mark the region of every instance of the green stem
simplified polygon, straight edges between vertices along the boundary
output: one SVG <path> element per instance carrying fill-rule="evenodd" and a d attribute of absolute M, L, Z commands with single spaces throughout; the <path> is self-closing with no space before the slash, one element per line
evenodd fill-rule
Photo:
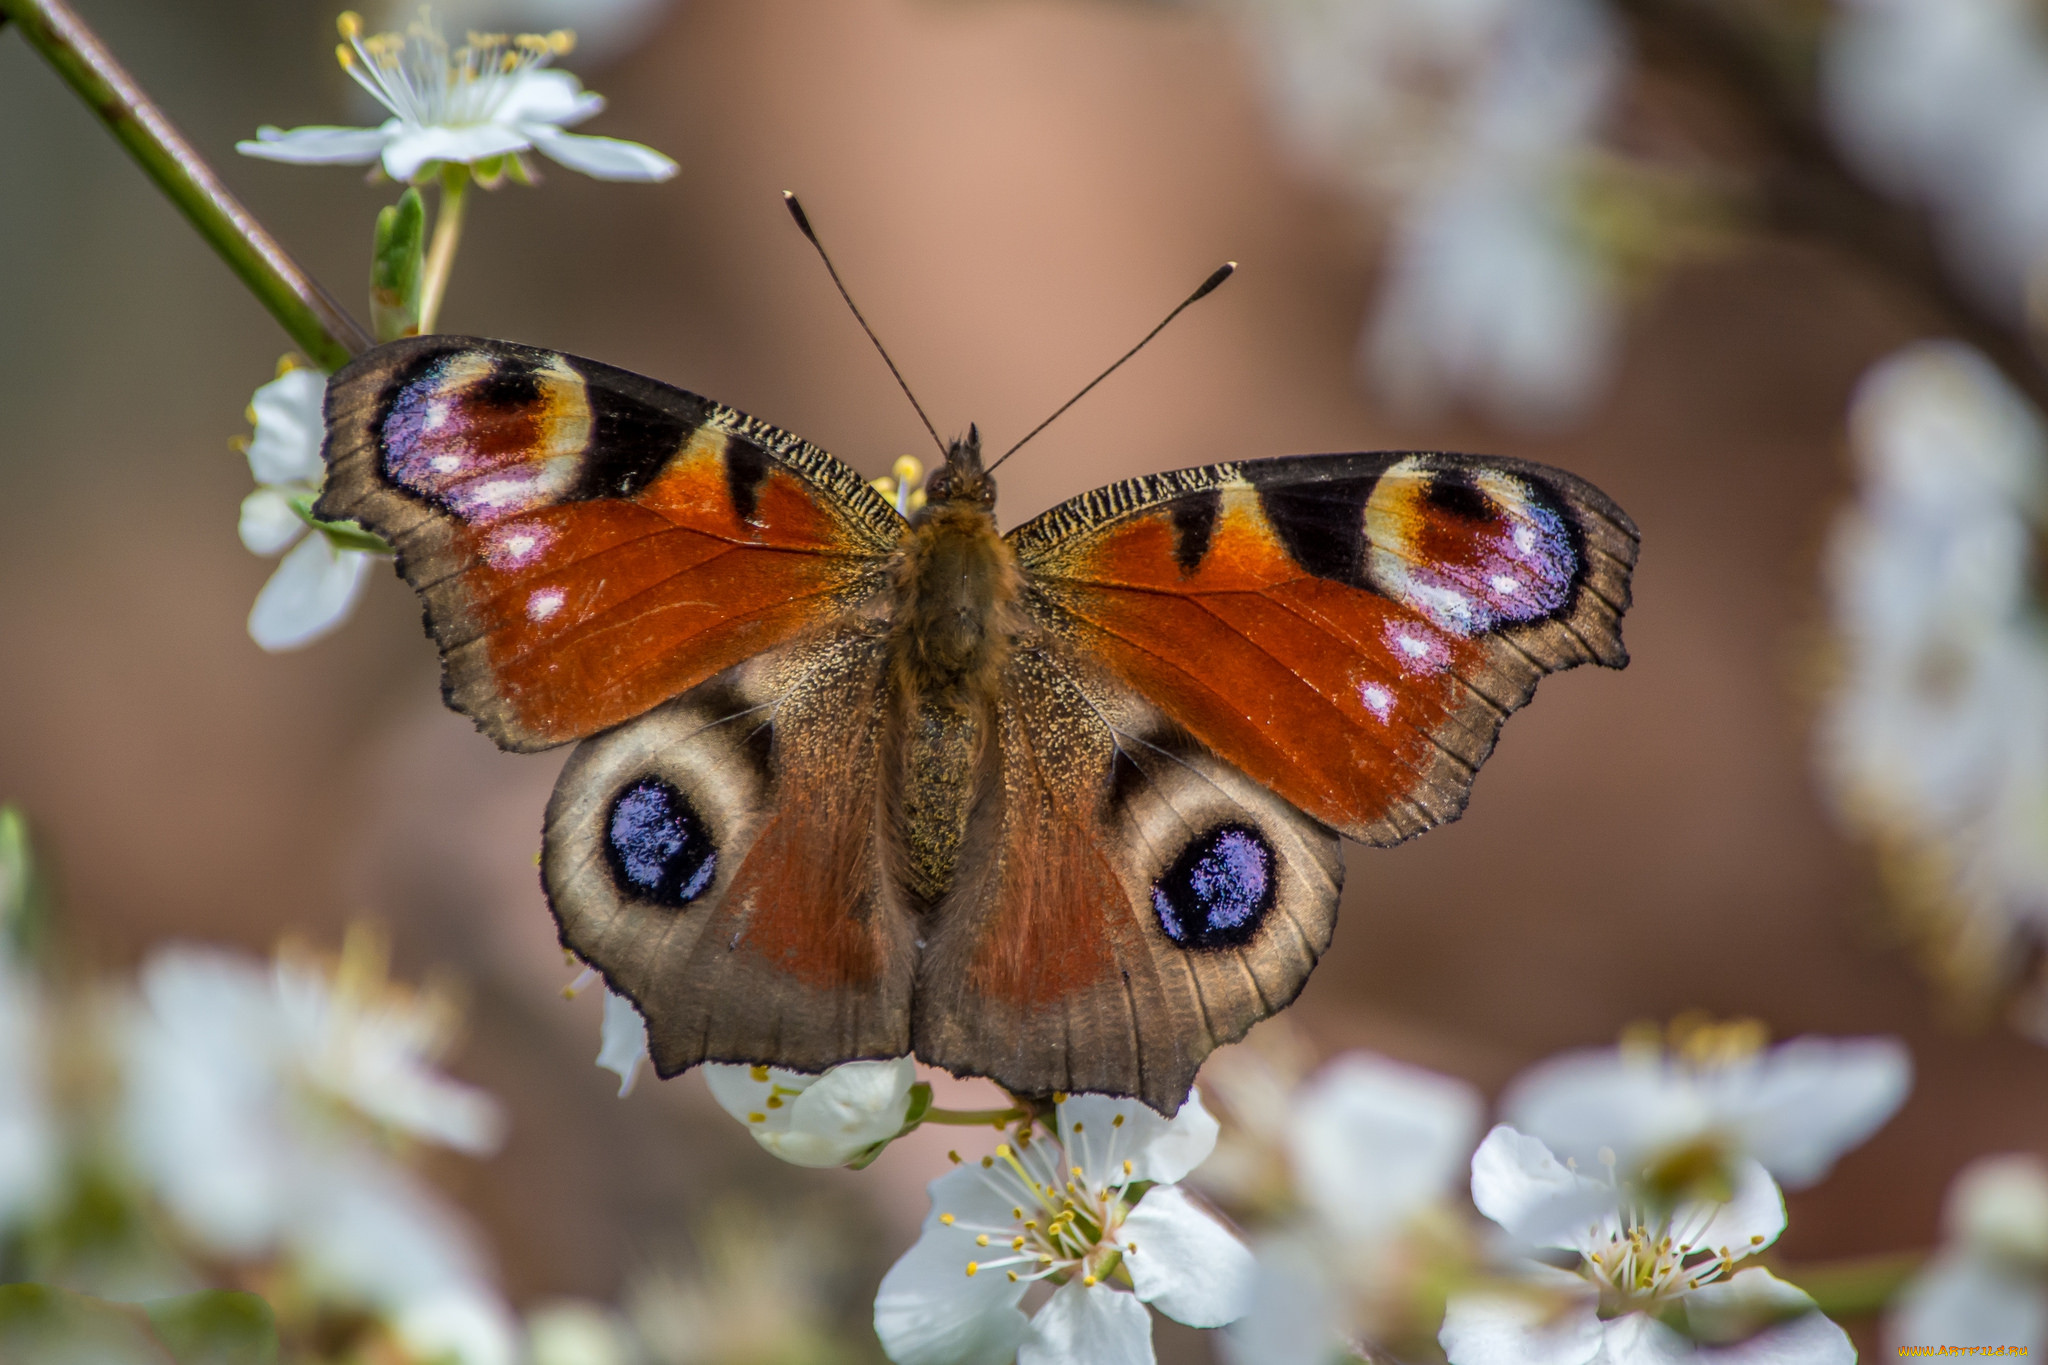
<path fill-rule="evenodd" d="M 0 20 L 13 19 L 28 42 L 45 58 L 279 322 L 296 346 L 316 365 L 332 371 L 372 344 L 367 334 L 278 244 L 234 196 L 64 0 L 0 0 Z"/>
<path fill-rule="evenodd" d="M 1876 1314 L 1884 1308 L 1926 1260 L 1925 1252 L 1903 1252 L 1776 1268 L 1784 1278 L 1809 1294 L 1823 1313 L 1831 1317 L 1858 1317 Z"/>
<path fill-rule="evenodd" d="M 955 1126 L 1002 1126 L 1029 1116 L 1028 1111 L 1018 1108 L 971 1110 L 952 1110 L 934 1107 L 926 1111 L 922 1116 L 921 1122 Z"/>
<path fill-rule="evenodd" d="M 471 176 L 467 165 L 446 162 L 442 169 L 434 232 L 427 256 L 420 308 L 419 335 L 432 334 L 435 330 L 462 231 Z"/>

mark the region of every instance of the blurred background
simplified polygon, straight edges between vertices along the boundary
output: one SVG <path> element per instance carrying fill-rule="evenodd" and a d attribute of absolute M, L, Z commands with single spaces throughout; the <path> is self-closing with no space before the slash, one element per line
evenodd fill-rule
<path fill-rule="evenodd" d="M 1363 1045 L 1496 1088 L 1533 1059 L 1691 1009 L 1762 1019 L 1775 1035 L 1895 1033 L 1914 1051 L 1917 1085 L 1902 1113 L 1819 1188 L 1792 1195 L 1786 1263 L 1929 1246 L 1956 1169 L 1985 1152 L 2048 1150 L 2048 1061 L 2032 995 L 2047 888 L 2038 613 L 2040 255 L 2048 243 L 2048 34 L 2028 4 L 1702 0 L 648 0 L 476 2 L 447 23 L 581 30 L 570 67 L 611 102 L 587 130 L 651 143 L 682 164 L 665 185 L 606 186 L 543 164 L 546 184 L 478 195 L 441 327 L 571 351 L 681 384 L 809 437 L 872 477 L 926 438 L 778 200 L 793 188 L 935 422 L 1007 445 L 1078 388 L 1226 257 L 1242 270 L 1003 471 L 1007 525 L 1104 481 L 1214 460 L 1360 448 L 1472 449 L 1551 462 L 1596 481 L 1642 528 L 1628 670 L 1556 677 L 1507 728 L 1462 821 L 1390 852 L 1352 848 L 1337 940 L 1290 1017 L 1321 1052 Z M 496 1157 L 438 1159 L 430 1171 L 481 1229 L 512 1303 L 621 1296 L 706 1269 L 764 1228 L 801 1243 L 852 1360 L 873 1281 L 914 1234 L 946 1143 L 900 1143 L 866 1173 L 798 1171 L 758 1153 L 691 1075 L 617 1097 L 595 1066 L 599 1001 L 576 998 L 533 872 L 541 811 L 563 755 L 504 756 L 443 707 L 413 596 L 384 568 L 346 628 L 298 653 L 267 656 L 245 634 L 247 606 L 271 569 L 234 536 L 249 469 L 229 443 L 287 341 L 19 37 L 0 31 L 0 796 L 22 804 L 52 865 L 67 943 L 92 971 L 126 972 L 167 941 L 208 941 L 266 954 L 287 934 L 331 950 L 359 918 L 388 927 L 400 976 L 453 982 L 466 1020 L 452 1072 L 500 1097 L 510 1122 Z M 360 315 L 372 216 L 395 192 L 354 169 L 278 167 L 232 154 L 257 126 L 378 121 L 333 60 L 333 7 L 299 0 L 80 0 L 77 7 L 289 250 Z M 1887 473 L 1976 440 L 1992 448 L 1985 503 L 2020 539 L 1959 592 L 2004 593 L 1983 627 L 2017 663 L 1980 689 L 1929 662 L 1912 621 L 1958 619 L 1932 559 L 1916 571 Z M 1163 1358 L 1206 1359 L 1200 1335 L 1160 1324 Z M 1900 582 L 1930 594 L 1924 613 L 1885 614 Z"/>

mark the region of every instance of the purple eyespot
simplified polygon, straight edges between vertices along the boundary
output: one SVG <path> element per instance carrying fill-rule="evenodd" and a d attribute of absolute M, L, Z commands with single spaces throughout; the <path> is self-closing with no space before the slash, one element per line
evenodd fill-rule
<path fill-rule="evenodd" d="M 1250 826 L 1233 823 L 1220 826 L 1194 838 L 1152 888 L 1153 907 L 1168 938 L 1187 948 L 1218 948 L 1239 945 L 1253 938 L 1275 898 L 1273 849 L 1261 833 Z"/>
<path fill-rule="evenodd" d="M 679 789 L 658 777 L 643 777 L 621 790 L 612 803 L 607 822 L 605 849 L 615 883 L 628 897 L 679 908 L 693 902 L 711 885 L 717 870 L 717 850 L 704 820 Z"/>

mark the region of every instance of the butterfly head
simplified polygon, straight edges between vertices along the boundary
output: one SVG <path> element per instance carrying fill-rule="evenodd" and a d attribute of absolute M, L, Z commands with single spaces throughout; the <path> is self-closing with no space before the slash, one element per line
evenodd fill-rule
<path fill-rule="evenodd" d="M 984 469 L 978 429 L 972 425 L 964 438 L 955 439 L 948 445 L 946 462 L 929 477 L 925 486 L 927 506 L 943 504 L 964 504 L 988 509 L 994 506 L 996 495 L 995 482 Z"/>

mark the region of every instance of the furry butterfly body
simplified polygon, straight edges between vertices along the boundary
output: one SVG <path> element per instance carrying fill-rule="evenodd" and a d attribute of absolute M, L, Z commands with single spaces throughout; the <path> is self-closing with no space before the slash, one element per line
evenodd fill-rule
<path fill-rule="evenodd" d="M 503 747 L 527 751 L 579 740 L 546 813 L 542 877 L 565 943 L 641 1009 L 661 1075 L 713 1059 L 815 1070 L 851 1058 L 905 1055 L 1025 1093 L 1098 1090 L 1177 1108 L 1204 1056 L 1292 1000 L 1331 938 L 1342 874 L 1339 836 L 1388 845 L 1456 816 L 1500 725 L 1547 673 L 1588 661 L 1618 667 L 1636 530 L 1598 490 L 1568 474 L 1519 461 L 1430 453 L 1305 456 L 1209 466 L 1111 484 L 1000 535 L 977 444 L 957 442 L 908 521 L 847 466 L 800 439 L 710 401 L 595 362 L 498 342 L 435 335 L 379 347 L 330 381 L 325 518 L 358 520 L 392 542 L 443 655 L 445 697 Z"/>

